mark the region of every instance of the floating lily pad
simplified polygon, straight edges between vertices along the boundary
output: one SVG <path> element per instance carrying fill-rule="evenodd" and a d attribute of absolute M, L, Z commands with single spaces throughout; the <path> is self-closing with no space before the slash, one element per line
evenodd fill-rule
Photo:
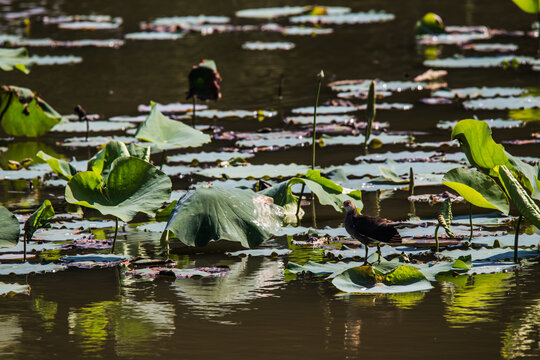
<path fill-rule="evenodd" d="M 477 43 L 473 44 L 468 44 L 462 47 L 466 50 L 472 50 L 482 52 L 513 52 L 518 50 L 518 45 L 514 44 L 491 43 Z"/>
<path fill-rule="evenodd" d="M 91 39 L 69 40 L 65 41 L 59 40 L 55 40 L 48 38 L 38 39 L 34 39 L 18 38 L 12 42 L 12 46 L 39 47 L 45 47 L 58 48 L 62 47 L 69 48 L 95 47 L 102 48 L 118 48 L 124 45 L 125 41 L 118 39 Z"/>
<path fill-rule="evenodd" d="M 58 23 L 58 28 L 66 30 L 109 30 L 118 29 L 122 24 L 123 20 L 118 17 L 111 19 L 113 20 L 109 22 L 103 21 L 82 21 L 64 22 Z"/>
<path fill-rule="evenodd" d="M 125 38 L 129 40 L 177 40 L 182 38 L 183 34 L 179 33 L 159 32 L 137 32 L 125 34 Z"/>
<path fill-rule="evenodd" d="M 331 28 L 321 28 L 313 27 L 293 26 L 282 27 L 281 31 L 284 35 L 299 36 L 307 36 L 324 35 L 331 34 L 335 31 Z"/>
<path fill-rule="evenodd" d="M 43 264 L 35 264 L 27 262 L 26 263 L 6 264 L 0 264 L 0 275 L 26 275 L 31 274 L 52 273 L 65 270 L 66 266 L 59 264 L 50 263 L 45 265 Z"/>
<path fill-rule="evenodd" d="M 282 7 L 259 8 L 253 9 L 245 9 L 237 11 L 235 14 L 238 17 L 245 18 L 268 19 L 302 14 L 314 8 L 310 6 L 284 6 Z M 351 11 L 351 9 L 347 7 L 332 6 L 324 7 L 325 14 L 343 14 L 347 13 Z"/>
<path fill-rule="evenodd" d="M 455 259 L 464 256 L 471 256 L 473 261 L 476 260 L 484 260 L 488 259 L 492 261 L 509 261 L 514 258 L 514 250 L 510 248 L 482 248 L 480 249 L 458 250 L 445 250 L 440 253 L 443 255 Z M 540 252 L 537 249 L 533 250 L 518 250 L 518 258 L 534 258 L 540 256 Z"/>
<path fill-rule="evenodd" d="M 175 25 L 180 26 L 184 26 L 188 25 L 209 23 L 212 24 L 224 24 L 230 22 L 230 18 L 225 16 L 210 16 L 201 15 L 197 16 L 170 17 L 157 18 L 151 22 L 155 25 L 168 26 L 173 26 Z"/>
<path fill-rule="evenodd" d="M 86 140 L 85 137 L 76 137 L 64 139 L 62 145 L 66 147 L 98 147 L 113 140 L 117 140 L 127 144 L 136 142 L 138 141 L 135 137 L 121 136 L 108 137 L 104 136 L 98 136 L 94 137 L 89 137 Z"/>
<path fill-rule="evenodd" d="M 124 115 L 119 115 L 121 116 L 117 116 L 111 117 L 110 116 L 109 121 L 116 122 L 127 122 L 140 123 L 145 121 L 147 117 L 147 115 L 130 116 Z"/>
<path fill-rule="evenodd" d="M 428 35 L 424 35 L 417 38 L 417 43 L 423 45 L 438 45 L 440 44 L 445 45 L 454 44 L 459 45 L 473 41 L 479 40 L 483 40 L 491 38 L 491 35 L 486 30 L 485 32 L 478 32 L 466 34 L 448 34 Z"/>
<path fill-rule="evenodd" d="M 331 263 L 327 262 L 322 264 L 310 260 L 303 265 L 302 265 L 289 261 L 286 267 L 287 271 L 295 274 L 306 273 L 311 273 L 315 275 L 324 275 L 336 273 L 340 273 L 348 269 L 359 266 L 363 266 L 363 262 L 347 262 L 349 263 L 341 262 Z"/>
<path fill-rule="evenodd" d="M 197 118 L 220 119 L 229 119 L 236 118 L 240 119 L 251 118 L 255 119 L 276 117 L 277 113 L 276 111 L 260 110 L 256 111 L 242 110 L 197 110 L 196 114 Z"/>
<path fill-rule="evenodd" d="M 358 111 L 358 108 L 354 106 L 317 106 L 317 114 L 341 114 L 353 112 Z M 313 115 L 314 109 L 313 107 L 302 107 L 298 108 L 292 109 L 292 113 L 297 114 L 309 114 Z"/>
<path fill-rule="evenodd" d="M 317 124 L 343 123 L 355 123 L 356 117 L 352 115 L 341 115 L 331 114 L 329 115 L 317 115 Z M 299 115 L 297 116 L 290 116 L 285 119 L 285 122 L 290 123 L 306 125 L 313 125 L 313 116 L 305 115 Z M 378 123 L 380 127 L 380 124 L 384 124 L 387 128 L 388 123 Z"/>
<path fill-rule="evenodd" d="M 461 153 L 449 153 L 418 151 L 401 151 L 399 152 L 395 152 L 373 153 L 359 156 L 354 159 L 358 161 L 362 160 L 367 161 L 384 162 L 390 160 L 398 162 L 412 162 L 410 161 L 419 162 L 446 162 L 450 161 L 454 162 L 458 162 L 466 160 L 466 157 Z"/>
<path fill-rule="evenodd" d="M 128 256 L 112 254 L 86 254 L 84 255 L 77 255 L 61 257 L 59 260 L 68 267 L 87 268 L 102 268 L 113 267 L 119 265 L 123 262 L 129 260 Z"/>
<path fill-rule="evenodd" d="M 112 22 L 114 17 L 107 15 L 93 14 L 91 15 L 73 15 L 51 16 L 45 16 L 41 19 L 44 24 L 52 24 L 69 23 L 79 21 L 103 22 Z"/>
<path fill-rule="evenodd" d="M 43 56 L 38 56 L 34 55 L 29 58 L 29 62 L 36 65 L 64 65 L 77 64 L 82 62 L 82 57 L 75 56 L 71 55 L 55 56 L 51 56 L 47 55 Z"/>
<path fill-rule="evenodd" d="M 443 174 L 456 166 L 455 163 L 429 162 L 411 162 L 409 163 L 397 163 L 393 164 L 393 171 L 399 175 L 408 175 L 411 167 L 413 168 L 415 174 Z M 348 175 L 352 175 L 358 177 L 366 176 L 368 175 L 375 176 L 380 174 L 379 167 L 381 163 L 371 163 L 361 162 L 357 164 L 345 164 L 337 166 L 331 166 L 324 169 L 324 172 L 335 171 L 333 170 L 341 169 Z"/>
<path fill-rule="evenodd" d="M 127 129 L 133 128 L 137 125 L 130 123 L 122 122 L 96 121 L 89 121 L 89 132 L 103 132 L 124 131 Z M 72 121 L 68 122 L 60 123 L 51 130 L 54 132 L 82 133 L 86 132 L 86 122 L 76 121 L 77 122 Z"/>
<path fill-rule="evenodd" d="M 29 285 L 23 285 L 16 283 L 6 283 L 0 282 L 0 296 L 12 296 L 18 294 L 30 295 L 30 289 Z"/>
<path fill-rule="evenodd" d="M 28 170 L 23 169 L 19 170 L 0 170 L 0 179 L 12 180 L 21 179 L 32 179 L 42 177 L 46 174 L 50 172 L 50 169 L 34 170 Z"/>
<path fill-rule="evenodd" d="M 421 90 L 426 89 L 427 83 L 415 81 L 387 81 L 375 80 L 375 89 L 377 93 L 382 92 L 400 92 L 410 90 Z M 329 84 L 332 90 L 340 92 L 368 92 L 372 80 L 366 79 L 359 79 L 357 80 L 349 80 L 337 81 Z"/>
<path fill-rule="evenodd" d="M 257 179 L 266 177 L 271 178 L 290 177 L 304 174 L 311 167 L 306 165 L 299 165 L 292 163 L 290 164 L 274 164 L 258 165 L 234 166 L 222 168 L 213 168 L 203 169 L 197 172 L 198 175 L 214 178 L 220 178 L 224 175 L 230 178 L 238 179 L 251 177 Z"/>
<path fill-rule="evenodd" d="M 294 48 L 295 44 L 291 42 L 268 42 L 255 41 L 251 42 L 247 42 L 242 45 L 242 49 L 247 50 L 290 50 Z"/>
<path fill-rule="evenodd" d="M 151 222 L 139 226 L 138 225 L 136 229 L 139 231 L 145 231 L 152 232 L 161 233 L 165 230 L 167 223 L 165 222 Z"/>
<path fill-rule="evenodd" d="M 156 107 L 160 112 L 165 113 L 184 113 L 193 110 L 193 105 L 191 104 L 178 103 L 162 104 L 156 103 Z M 140 112 L 150 112 L 153 106 L 149 105 L 139 105 L 137 109 Z M 208 106 L 203 104 L 196 104 L 196 111 L 199 112 L 199 110 L 204 110 L 208 108 Z"/>
<path fill-rule="evenodd" d="M 256 257 L 259 256 L 274 257 L 287 255 L 293 252 L 292 250 L 286 249 L 276 249 L 267 248 L 263 249 L 255 249 L 243 250 L 231 252 L 226 253 L 226 255 L 231 256 L 245 257 L 246 256 L 252 256 Z"/>
<path fill-rule="evenodd" d="M 516 97 L 498 98 L 482 99 L 466 101 L 463 104 L 464 108 L 468 110 L 496 110 L 517 109 L 521 109 L 540 108 L 540 97 L 530 96 L 524 97 Z"/>
<path fill-rule="evenodd" d="M 376 103 L 376 105 L 375 106 L 377 110 L 410 110 L 413 108 L 413 104 L 405 103 Z M 367 107 L 366 103 L 358 107 L 359 110 L 365 110 Z"/>
<path fill-rule="evenodd" d="M 504 63 L 516 62 L 518 64 L 535 64 L 536 60 L 533 57 L 505 55 L 507 56 L 497 56 L 491 57 L 487 56 L 483 57 L 459 57 L 429 60 L 424 61 L 424 65 L 429 67 L 444 68 L 479 68 L 498 67 L 502 67 Z"/>
<path fill-rule="evenodd" d="M 497 128 L 501 129 L 508 128 L 518 128 L 523 126 L 524 124 L 523 122 L 514 120 L 494 119 L 490 119 L 486 120 L 482 120 L 489 125 L 490 128 Z M 437 128 L 447 130 L 452 129 L 459 121 L 439 121 L 437 124 Z"/>
<path fill-rule="evenodd" d="M 492 88 L 488 87 L 484 87 L 480 88 L 476 87 L 471 87 L 467 88 L 444 90 L 438 90 L 432 93 L 432 96 L 448 98 L 467 98 L 471 99 L 478 98 L 489 98 L 501 96 L 503 97 L 514 96 L 518 96 L 524 94 L 528 92 L 528 90 L 519 88 L 503 87 L 496 87 Z"/>
<path fill-rule="evenodd" d="M 515 239 L 515 234 L 507 234 L 505 235 L 496 235 L 477 237 L 473 237 L 472 243 L 488 247 L 492 247 L 497 239 L 501 247 L 513 247 Z M 532 246 L 537 247 L 540 241 L 539 237 L 535 234 L 520 234 L 519 239 L 519 247 L 530 247 Z"/>
<path fill-rule="evenodd" d="M 154 279 L 161 276 L 168 277 L 174 276 L 177 279 L 197 277 L 218 277 L 225 276 L 229 274 L 230 269 L 226 267 L 206 267 L 187 269 L 182 269 L 163 267 L 151 267 L 149 268 L 135 269 L 124 272 L 125 275 L 129 275 L 138 278 Z"/>
<path fill-rule="evenodd" d="M 255 156 L 253 153 L 241 152 L 234 151 L 236 152 L 203 152 L 183 154 L 173 155 L 168 157 L 168 162 L 175 162 L 190 163 L 195 160 L 199 162 L 211 162 L 224 161 L 229 160 L 235 158 L 242 158 L 247 159 Z"/>
<path fill-rule="evenodd" d="M 339 25 L 346 24 L 360 24 L 380 22 L 384 22 L 394 20 L 395 15 L 383 12 L 370 11 L 370 12 L 349 13 L 330 15 L 302 15 L 289 18 L 292 23 L 303 23 L 326 24 L 335 24 Z"/>
<path fill-rule="evenodd" d="M 327 146 L 336 145 L 362 145 L 365 141 L 364 135 L 352 136 L 333 136 L 323 135 L 321 138 L 324 145 L 329 145 Z M 385 133 L 375 134 L 377 135 L 372 134 L 370 139 L 376 139 L 380 140 L 384 144 L 391 144 L 406 143 L 410 141 L 410 136 L 406 135 L 393 135 Z"/>

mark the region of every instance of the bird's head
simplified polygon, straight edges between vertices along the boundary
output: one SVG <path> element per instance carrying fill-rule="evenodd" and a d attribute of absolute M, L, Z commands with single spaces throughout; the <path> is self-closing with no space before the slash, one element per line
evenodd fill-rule
<path fill-rule="evenodd" d="M 342 208 L 347 212 L 351 212 L 356 210 L 356 206 L 354 204 L 351 200 L 347 200 L 343 203 Z"/>

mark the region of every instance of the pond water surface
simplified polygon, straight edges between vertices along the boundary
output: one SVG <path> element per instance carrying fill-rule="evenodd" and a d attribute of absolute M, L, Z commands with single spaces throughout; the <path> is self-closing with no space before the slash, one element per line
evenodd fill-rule
<path fill-rule="evenodd" d="M 426 358 L 495 359 L 540 358 L 540 265 L 535 263 L 497 274 L 449 276 L 434 283 L 431 291 L 386 295 L 354 295 L 341 293 L 324 277 L 294 276 L 286 271 L 287 262 L 326 261 L 320 249 L 294 247 L 284 233 L 263 244 L 265 248 L 291 248 L 293 252 L 287 256 L 241 257 L 222 255 L 184 255 L 173 245 L 171 257 L 179 268 L 228 266 L 228 274 L 219 277 L 145 280 L 126 275 L 120 266 L 102 269 L 71 269 L 47 274 L 0 276 L 0 281 L 30 285 L 30 294 L 0 298 L 0 359 L 72 358 L 135 359 L 305 359 L 312 358 L 421 359 Z M 84 39 L 115 39 L 120 47 L 27 47 L 32 55 L 72 55 L 82 58 L 82 62 L 70 65 L 34 66 L 28 76 L 18 72 L 2 72 L 2 83 L 27 87 L 37 92 L 61 114 L 70 115 L 76 103 L 105 120 L 118 116 L 142 116 L 137 107 L 153 101 L 163 104 L 186 102 L 187 72 L 202 59 L 214 59 L 222 78 L 222 100 L 207 103 L 210 109 L 277 112 L 261 121 L 255 117 L 198 118 L 198 125 L 210 125 L 217 138 L 200 148 L 172 150 L 166 155 L 233 150 L 242 133 L 256 144 L 239 149 L 250 154 L 248 161 L 254 165 L 270 164 L 267 172 L 278 164 L 311 165 L 311 146 L 298 146 L 298 135 L 306 137 L 306 126 L 284 122 L 287 117 L 298 115 L 292 109 L 313 106 L 317 74 L 322 68 L 325 74 L 320 103 L 337 102 L 337 92 L 326 86 L 332 81 L 358 79 L 409 82 L 429 68 L 422 62 L 456 56 L 497 56 L 498 52 L 483 53 L 454 45 L 418 45 L 413 36 L 414 22 L 430 10 L 439 14 L 447 25 L 486 26 L 492 29 L 528 32 L 536 16 L 523 13 L 510 1 L 465 0 L 461 1 L 330 1 L 319 5 L 346 6 L 357 12 L 376 10 L 396 15 L 394 20 L 364 24 L 318 25 L 334 32 L 305 36 L 260 30 L 260 25 L 270 22 L 293 26 L 286 17 L 270 20 L 234 17 L 237 10 L 266 7 L 310 5 L 306 2 L 273 0 L 125 1 L 94 1 L 90 2 L 9 0 L 0 2 L 0 33 L 35 39 L 49 38 L 60 41 Z M 430 89 L 394 91 L 389 97 L 379 98 L 377 103 L 412 104 L 411 110 L 379 109 L 376 120 L 385 124 L 389 133 L 407 138 L 369 151 L 385 160 L 393 153 L 424 151 L 398 160 L 408 174 L 409 162 L 428 173 L 445 173 L 444 163 L 423 163 L 424 159 L 441 150 L 465 163 L 457 144 L 439 144 L 450 140 L 451 129 L 436 124 L 468 118 L 512 120 L 513 127 L 493 128 L 493 137 L 515 156 L 540 158 L 540 109 L 489 110 L 465 110 L 461 100 L 452 98 L 445 104 L 430 105 L 420 99 L 431 97 Z M 78 235 L 74 229 L 85 228 L 82 234 L 100 240 L 112 238 L 114 223 L 102 223 L 98 212 L 85 211 L 85 217 L 95 223 L 83 223 L 80 212 L 64 203 L 64 187 L 37 180 L 1 180 L 1 203 L 22 218 L 25 210 L 35 210 L 44 199 L 51 200 L 57 214 L 65 214 L 52 225 L 60 232 L 45 231 L 35 235 L 68 242 Z M 140 32 L 140 24 L 157 18 L 188 15 L 227 16 L 234 25 L 257 25 L 255 30 L 202 34 L 194 31 L 174 40 L 129 40 L 125 34 Z M 540 72 L 532 70 L 529 64 L 516 68 L 449 68 L 444 80 L 451 89 L 486 86 L 525 89 L 523 96 L 540 96 Z M 37 139 L 1 137 L 1 165 L 6 168 L 7 161 L 33 157 L 38 150 L 86 162 L 107 139 L 96 140 L 95 146 L 75 146 L 72 138 L 84 136 L 84 125 L 78 132 L 54 132 Z M 364 213 L 403 221 L 411 214 L 428 219 L 435 218 L 440 206 L 409 202 L 407 189 L 388 192 L 364 191 Z M 160 233 L 136 229 L 148 219 L 141 217 L 121 228 L 116 253 L 131 257 L 158 258 Z M 317 165 L 328 168 L 361 161 L 361 141 L 351 137 L 329 140 L 317 150 Z M 43 16 L 104 14 L 122 18 L 122 24 L 113 30 L 68 30 L 43 22 Z M 315 219 L 307 206 L 302 226 L 342 228 L 343 216 L 331 208 L 317 205 Z M 516 44 L 515 55 L 535 57 L 538 43 L 532 36 L 506 34 L 476 42 Z M 213 180 L 170 162 L 174 191 L 183 192 L 192 184 Z M 242 45 L 251 41 L 292 42 L 296 46 L 289 50 L 245 50 Z M 39 254 L 36 261 L 48 261 L 84 251 L 54 247 Z M 347 176 L 366 171 L 373 177 L 380 175 L 376 165 L 345 168 Z M 416 193 L 437 194 L 448 189 L 436 184 L 417 188 Z M 255 135 L 292 130 L 291 135 L 269 136 L 259 145 Z M 90 134 L 109 138 L 132 135 L 123 130 Z M 357 135 L 351 127 L 330 131 L 328 136 Z M 540 240 L 539 230 L 523 226 L 535 246 Z M 30 15 L 30 27 L 25 29 L 23 12 L 31 9 L 40 14 Z M 455 205 L 454 215 L 467 215 L 469 206 Z M 365 111 L 356 109 L 351 114 L 364 122 Z M 345 105 L 364 105 L 366 100 L 354 98 Z M 227 132 L 237 132 L 235 139 L 222 135 Z M 159 163 L 161 155 L 155 153 L 151 160 Z M 212 161 L 198 166 L 202 168 L 216 165 Z M 292 238 L 306 241 L 305 233 Z M 512 234 L 512 227 L 500 227 Z M 281 83 L 282 98 L 277 97 Z"/>

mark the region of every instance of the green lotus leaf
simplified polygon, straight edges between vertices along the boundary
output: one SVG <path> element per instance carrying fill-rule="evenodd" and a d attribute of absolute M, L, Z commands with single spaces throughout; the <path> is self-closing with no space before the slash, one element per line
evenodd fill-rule
<path fill-rule="evenodd" d="M 506 153 L 508 157 L 509 161 L 509 165 L 507 165 L 509 169 L 514 171 L 516 174 L 520 183 L 531 192 L 531 197 L 537 200 L 540 200 L 540 173 L 539 175 L 540 162 L 535 165 L 537 166 L 532 166 L 514 157 L 510 154 Z"/>
<path fill-rule="evenodd" d="M 10 247 L 14 246 L 18 243 L 20 234 L 20 228 L 19 223 L 15 215 L 11 213 L 8 209 L 0 205 L 0 247 Z"/>
<path fill-rule="evenodd" d="M 480 170 L 493 176 L 496 176 L 492 169 L 498 165 L 507 165 L 509 161 L 502 145 L 496 143 L 491 136 L 491 130 L 488 124 L 483 121 L 470 119 L 458 121 L 452 132 L 451 138 L 459 140 L 462 150 L 466 155 L 469 162 Z"/>
<path fill-rule="evenodd" d="M 42 204 L 27 220 L 24 225 L 25 237 L 27 241 L 31 240 L 35 231 L 41 228 L 49 227 L 48 220 L 54 216 L 55 214 L 53 207 L 50 200 L 45 200 Z"/>
<path fill-rule="evenodd" d="M 179 121 L 172 120 L 163 115 L 157 108 L 156 104 L 151 102 L 151 111 L 146 120 L 139 127 L 135 135 L 136 138 L 153 143 L 158 148 L 163 150 L 172 148 L 185 147 L 197 147 L 209 142 L 211 137 Z"/>
<path fill-rule="evenodd" d="M 0 116 L 1 124 L 5 132 L 10 135 L 17 136 L 36 137 L 41 136 L 48 132 L 51 128 L 60 122 L 61 116 L 48 104 L 29 89 L 15 86 L 2 86 L 0 89 L 0 102 L 2 105 Z"/>
<path fill-rule="evenodd" d="M 49 155 L 42 151 L 37 152 L 37 157 L 47 162 L 51 169 L 59 176 L 64 179 L 69 181 L 77 172 L 77 171 L 73 165 L 66 161 Z"/>
<path fill-rule="evenodd" d="M 24 48 L 6 49 L 8 48 L 0 48 L 0 69 L 7 71 L 12 71 L 13 69 L 17 69 L 27 74 L 30 72 L 26 66 L 30 64 L 29 56 L 28 55 L 28 51 Z"/>
<path fill-rule="evenodd" d="M 540 12 L 540 1 L 538 0 L 512 0 L 519 8 L 525 12 L 533 14 L 536 14 Z"/>
<path fill-rule="evenodd" d="M 114 140 L 107 143 L 105 147 L 97 153 L 88 161 L 87 170 L 91 170 L 101 175 L 105 182 L 110 171 L 112 163 L 118 158 L 123 157 L 130 156 L 142 159 L 143 160 L 148 161 L 150 156 L 150 147 L 145 147 L 133 144 L 126 145 L 126 144 L 118 140 Z"/>
<path fill-rule="evenodd" d="M 297 198 L 292 194 L 291 187 L 296 184 L 305 184 L 317 197 L 322 205 L 329 205 L 333 206 L 335 210 L 341 212 L 341 207 L 344 201 L 351 200 L 356 205 L 357 209 L 361 210 L 363 206 L 361 199 L 361 190 L 348 191 L 339 185 L 321 175 L 319 170 L 308 170 L 304 178 L 296 177 L 267 189 L 260 192 L 265 195 L 271 196 L 276 204 L 285 207 L 291 204 L 297 205 Z"/>
<path fill-rule="evenodd" d="M 442 34 L 446 32 L 445 27 L 443 21 L 440 16 L 434 13 L 430 12 L 424 15 L 415 25 L 414 32 L 415 35 L 424 35 L 431 34 L 429 35 L 438 34 Z"/>
<path fill-rule="evenodd" d="M 540 209 L 538 206 L 521 185 L 518 180 L 514 177 L 511 171 L 506 166 L 502 165 L 498 167 L 499 178 L 509 197 L 522 215 L 533 225 L 540 229 Z"/>
<path fill-rule="evenodd" d="M 152 216 L 161 207 L 164 202 L 169 200 L 172 186 L 170 178 L 151 164 L 139 158 L 125 156 L 116 159 L 112 162 L 108 176 L 105 182 L 102 176 L 94 171 L 87 171 L 78 173 L 68 182 L 65 192 L 65 200 L 70 203 L 96 209 L 104 215 L 112 215 L 126 222 L 130 221 L 139 211 Z"/>
<path fill-rule="evenodd" d="M 469 202 L 477 207 L 495 209 L 500 211 L 507 216 L 509 212 L 509 203 L 505 194 L 492 178 L 478 171 L 465 168 L 456 168 L 451 170 L 444 175 L 442 183 L 456 191 Z"/>
<path fill-rule="evenodd" d="M 249 190 L 235 189 L 227 189 L 215 187 L 202 187 L 188 193 L 180 199 L 167 224 L 165 231 L 170 231 L 183 243 L 189 246 L 195 246 L 199 247 L 207 245 L 210 241 L 225 240 L 238 242 L 245 248 L 254 248 L 269 238 L 281 228 L 283 217 L 283 208 L 274 204 L 271 198 Z"/>

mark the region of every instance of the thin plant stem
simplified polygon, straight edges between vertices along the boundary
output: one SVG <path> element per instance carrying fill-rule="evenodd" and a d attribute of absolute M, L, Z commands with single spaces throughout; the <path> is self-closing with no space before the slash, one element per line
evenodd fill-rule
<path fill-rule="evenodd" d="M 165 162 L 166 152 L 166 151 L 164 148 L 161 155 L 160 166 L 160 168 L 158 169 L 162 170 L 162 167 Z"/>
<path fill-rule="evenodd" d="M 300 209 L 302 200 L 305 187 L 305 184 L 302 184 L 302 186 L 299 198 L 298 199 L 296 214 L 295 214 L 298 220 L 298 216 Z M 299 221 L 297 222 L 299 223 Z"/>
<path fill-rule="evenodd" d="M 114 253 L 115 245 L 117 239 L 118 227 L 118 219 L 119 218 L 115 217 L 115 231 L 113 243 L 111 253 Z"/>
<path fill-rule="evenodd" d="M 313 226 L 316 230 L 317 227 L 316 218 L 315 200 L 315 195 L 316 194 L 312 193 L 311 203 L 312 207 Z"/>
<path fill-rule="evenodd" d="M 520 215 L 517 222 L 515 231 L 514 246 L 514 262 L 517 263 L 518 263 L 518 248 L 519 236 L 519 232 L 520 224 L 522 219 L 522 215 Z"/>
<path fill-rule="evenodd" d="M 23 262 L 26 262 L 27 256 L 27 239 L 26 230 L 23 238 L 24 240 L 24 248 L 23 252 L 24 252 L 23 258 Z"/>
<path fill-rule="evenodd" d="M 438 253 L 439 251 L 439 244 L 438 231 L 440 226 L 438 225 L 436 225 L 435 232 L 434 237 L 435 235 L 436 247 L 435 252 Z"/>
<path fill-rule="evenodd" d="M 472 204 L 469 204 L 469 215 L 470 229 L 470 233 L 469 242 L 472 242 L 473 234 L 473 228 L 472 211 Z"/>
<path fill-rule="evenodd" d="M 195 128 L 196 112 L 196 98 L 194 94 L 193 99 L 193 109 L 192 113 L 193 111 L 192 122 L 192 127 Z"/>
<path fill-rule="evenodd" d="M 86 124 L 86 134 L 85 141 L 88 142 L 89 130 L 89 121 L 87 116 L 85 116 Z"/>
<path fill-rule="evenodd" d="M 322 76 L 318 75 L 318 81 L 316 94 L 314 110 L 313 119 L 312 142 L 312 169 L 313 171 L 315 167 L 316 153 L 316 125 L 317 113 L 317 109 L 322 81 L 324 75 Z"/>

